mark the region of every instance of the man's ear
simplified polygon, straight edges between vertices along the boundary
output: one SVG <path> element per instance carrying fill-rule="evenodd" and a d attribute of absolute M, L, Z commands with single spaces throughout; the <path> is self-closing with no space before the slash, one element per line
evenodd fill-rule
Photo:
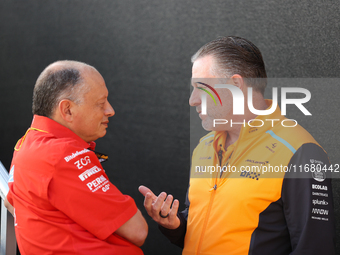
<path fill-rule="evenodd" d="M 74 105 L 75 104 L 71 101 L 67 99 L 63 99 L 65 100 L 61 100 L 58 106 L 59 113 L 62 119 L 66 121 L 67 122 L 72 122 L 74 115 L 73 109 Z"/>
<path fill-rule="evenodd" d="M 242 76 L 238 74 L 234 74 L 231 78 L 232 81 L 235 86 L 236 86 L 243 91 L 244 91 L 244 90 L 246 86 L 245 82 Z"/>

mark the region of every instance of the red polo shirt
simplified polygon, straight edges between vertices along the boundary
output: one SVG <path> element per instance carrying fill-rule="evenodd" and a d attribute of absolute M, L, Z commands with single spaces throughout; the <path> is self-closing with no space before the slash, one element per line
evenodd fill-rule
<path fill-rule="evenodd" d="M 21 254 L 99 254 L 103 255 L 110 254 L 143 254 L 140 248 L 114 233 L 120 227 L 138 211 L 134 201 L 131 197 L 122 194 L 109 180 L 95 153 L 88 149 L 94 149 L 95 143 L 88 144 L 67 128 L 48 118 L 35 115 L 31 127 L 16 146 L 11 166 L 8 200 L 15 208 L 15 227 L 17 240 Z"/>

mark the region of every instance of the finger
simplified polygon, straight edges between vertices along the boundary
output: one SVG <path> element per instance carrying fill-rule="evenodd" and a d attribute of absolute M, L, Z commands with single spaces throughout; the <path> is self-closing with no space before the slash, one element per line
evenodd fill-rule
<path fill-rule="evenodd" d="M 163 205 L 165 199 L 167 195 L 165 192 L 161 192 L 159 196 L 158 196 L 156 200 L 153 204 L 152 206 L 152 210 L 155 215 L 159 214 L 160 211 Z"/>
<path fill-rule="evenodd" d="M 180 220 L 177 215 L 179 206 L 179 202 L 176 198 L 176 200 L 174 200 L 171 210 L 168 217 L 168 221 L 167 228 L 171 229 L 175 229 L 179 227 L 181 223 L 180 224 Z"/>
<path fill-rule="evenodd" d="M 149 193 L 148 192 L 145 196 L 144 202 L 144 206 L 147 212 L 151 217 L 152 215 L 152 205 L 154 200 L 153 199 L 152 195 Z"/>
<path fill-rule="evenodd" d="M 169 221 L 172 222 L 174 221 L 177 216 L 177 214 L 179 206 L 179 201 L 176 199 L 175 199 L 172 205 L 172 207 L 169 213 Z"/>
<path fill-rule="evenodd" d="M 144 196 L 146 196 L 147 193 L 150 193 L 154 198 L 155 199 L 156 197 L 154 193 L 148 188 L 146 186 L 141 185 L 138 189 L 140 193 Z"/>
<path fill-rule="evenodd" d="M 173 196 L 172 195 L 168 195 L 168 196 L 163 204 L 162 208 L 161 209 L 161 213 L 164 217 L 165 216 L 170 212 L 170 207 L 172 203 L 173 199 Z"/>

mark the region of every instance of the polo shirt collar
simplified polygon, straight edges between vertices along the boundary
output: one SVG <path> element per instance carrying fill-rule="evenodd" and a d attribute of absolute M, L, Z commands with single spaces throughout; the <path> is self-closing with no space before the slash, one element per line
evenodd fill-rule
<path fill-rule="evenodd" d="M 49 133 L 54 135 L 55 137 L 60 138 L 71 138 L 75 140 L 79 143 L 79 146 L 90 149 L 90 150 L 94 150 L 96 145 L 94 141 L 92 141 L 89 143 L 86 142 L 72 131 L 68 128 L 51 119 L 47 117 L 38 115 L 34 115 L 31 126 L 31 128 L 38 129 Z"/>

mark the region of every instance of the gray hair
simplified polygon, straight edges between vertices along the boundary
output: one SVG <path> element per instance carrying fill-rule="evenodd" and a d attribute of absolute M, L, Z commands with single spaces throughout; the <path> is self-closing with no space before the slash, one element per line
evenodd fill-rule
<path fill-rule="evenodd" d="M 220 75 L 220 78 L 229 78 L 235 74 L 239 74 L 248 81 L 249 85 L 253 87 L 257 91 L 263 94 L 267 83 L 267 77 L 264 62 L 260 50 L 252 43 L 244 38 L 233 36 L 229 36 L 227 37 L 221 37 L 210 42 L 201 47 L 191 58 L 192 63 L 201 58 L 209 55 L 213 57 L 215 61 L 215 65 L 211 67 L 212 72 L 217 76 Z"/>
<path fill-rule="evenodd" d="M 61 100 L 67 99 L 77 104 L 82 103 L 84 95 L 87 91 L 84 91 L 86 85 L 83 81 L 80 70 L 77 67 L 77 65 L 72 65 L 73 62 L 63 62 L 66 63 L 70 63 L 72 64 L 61 65 L 61 67 L 57 68 L 48 67 L 41 73 L 36 82 L 33 93 L 33 97 L 32 110 L 33 114 L 44 116 L 51 118 L 53 113 L 55 109 L 58 105 Z M 59 63 L 64 63 L 62 62 L 56 62 Z"/>

